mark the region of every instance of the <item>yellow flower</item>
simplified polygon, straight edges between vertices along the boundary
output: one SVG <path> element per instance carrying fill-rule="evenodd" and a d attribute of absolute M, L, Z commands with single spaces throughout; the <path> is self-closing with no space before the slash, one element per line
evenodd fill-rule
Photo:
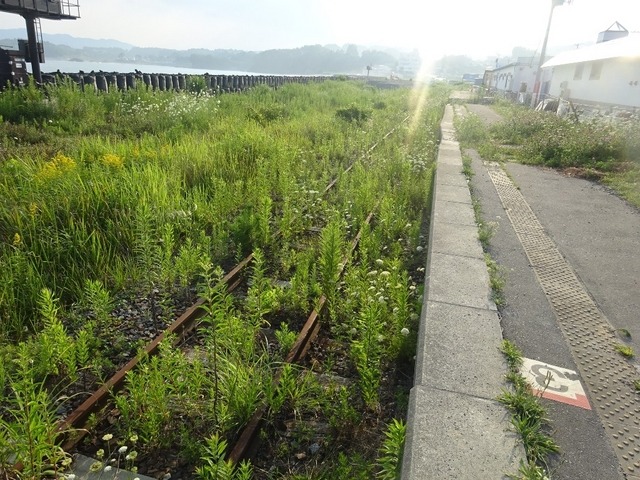
<path fill-rule="evenodd" d="M 74 170 L 76 166 L 76 162 L 71 158 L 59 152 L 49 161 L 43 164 L 35 177 L 40 180 L 49 180 L 60 177 L 62 175 L 66 172 Z"/>
<path fill-rule="evenodd" d="M 34 217 L 37 213 L 39 208 L 37 204 L 33 202 L 31 202 L 29 206 L 29 212 L 30 216 Z"/>
<path fill-rule="evenodd" d="M 16 232 L 14 235 L 13 242 L 13 246 L 19 247 L 22 243 L 22 240 L 20 234 Z"/>
<path fill-rule="evenodd" d="M 52 160 L 52 161 L 57 167 L 59 169 L 63 171 L 73 170 L 76 166 L 76 162 L 71 158 L 62 154 L 62 153 L 58 152 Z"/>
<path fill-rule="evenodd" d="M 115 154 L 108 153 L 102 156 L 102 163 L 107 166 L 109 167 L 120 168 L 123 166 L 124 160 L 123 158 Z"/>

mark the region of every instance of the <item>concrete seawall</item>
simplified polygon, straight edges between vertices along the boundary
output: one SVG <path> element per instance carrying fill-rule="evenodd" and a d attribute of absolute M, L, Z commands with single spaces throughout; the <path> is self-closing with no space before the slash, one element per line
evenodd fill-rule
<path fill-rule="evenodd" d="M 290 83 L 315 83 L 324 81 L 332 77 L 320 76 L 290 76 L 268 75 L 208 75 L 163 74 L 129 73 L 89 72 L 91 73 L 67 73 L 43 74 L 43 84 L 55 84 L 70 80 L 84 89 L 106 92 L 114 90 L 122 91 L 142 86 L 148 89 L 164 91 L 178 91 L 193 90 L 193 79 L 198 78 L 203 80 L 198 87 L 210 93 L 228 93 L 245 91 L 260 85 L 265 85 L 276 88 Z"/>
<path fill-rule="evenodd" d="M 502 339 L 502 333 L 496 307 L 491 298 L 488 273 L 478 235 L 469 188 L 462 170 L 462 157 L 453 126 L 453 108 L 448 104 L 441 126 L 442 138 L 439 149 L 434 188 L 428 261 L 425 279 L 425 292 L 417 347 L 415 380 L 410 396 L 402 474 L 402 480 L 447 479 L 500 479 L 517 472 L 520 460 L 525 457 L 517 436 L 510 427 L 510 414 L 495 400 L 505 386 L 506 365 L 499 350 Z"/>

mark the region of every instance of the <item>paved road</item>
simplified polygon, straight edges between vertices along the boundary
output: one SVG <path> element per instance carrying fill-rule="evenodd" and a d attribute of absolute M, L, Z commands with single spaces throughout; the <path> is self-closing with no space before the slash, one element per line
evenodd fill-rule
<path fill-rule="evenodd" d="M 640 213 L 602 186 L 583 180 L 564 176 L 556 171 L 508 163 L 505 168 L 542 226 L 546 235 L 555 245 L 597 306 L 608 329 L 626 329 L 633 335 L 629 345 L 640 353 L 640 291 L 637 284 L 640 274 Z M 472 186 L 481 203 L 485 221 L 496 222 L 495 234 L 491 241 L 490 254 L 506 270 L 507 281 L 505 291 L 507 306 L 500 311 L 504 336 L 519 345 L 526 357 L 588 374 L 592 365 L 583 358 L 600 353 L 588 351 L 577 355 L 570 323 L 562 323 L 540 284 L 540 274 L 532 267 L 488 172 L 495 166 L 487 166 L 476 152 L 470 151 L 474 173 Z M 552 462 L 552 479 L 625 479 L 622 468 L 631 478 L 640 478 L 640 468 L 631 474 L 616 445 L 603 421 L 605 409 L 600 396 L 614 395 L 612 387 L 596 393 L 587 387 L 587 394 L 594 409 L 588 410 L 544 399 L 554 425 L 554 436 L 564 453 Z M 497 115 L 486 106 L 470 105 L 470 109 L 488 121 L 497 121 Z M 630 417 L 626 420 L 632 432 L 640 433 L 634 421 L 640 410 L 631 398 Z M 607 376 L 620 366 L 620 358 L 615 358 L 600 374 Z M 635 364 L 624 365 L 627 378 L 635 376 Z M 626 395 L 633 395 L 630 378 L 628 384 L 621 386 Z"/>

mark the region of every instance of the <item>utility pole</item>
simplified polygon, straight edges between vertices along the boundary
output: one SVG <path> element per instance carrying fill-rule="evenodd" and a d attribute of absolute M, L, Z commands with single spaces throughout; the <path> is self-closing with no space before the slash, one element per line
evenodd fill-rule
<path fill-rule="evenodd" d="M 534 84 L 534 88 L 532 96 L 531 108 L 535 108 L 537 105 L 539 100 L 541 87 L 541 82 L 542 66 L 544 62 L 548 40 L 553 14 L 555 7 L 563 5 L 566 0 L 551 0 L 552 2 L 551 8 L 548 21 L 539 61 Z"/>

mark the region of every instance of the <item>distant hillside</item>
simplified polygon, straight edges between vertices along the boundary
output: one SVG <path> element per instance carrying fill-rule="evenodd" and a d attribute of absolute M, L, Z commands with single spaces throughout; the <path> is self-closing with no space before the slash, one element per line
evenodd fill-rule
<path fill-rule="evenodd" d="M 180 50 L 138 47 L 114 40 L 96 40 L 57 34 L 44 34 L 45 48 L 45 56 L 49 59 L 95 62 L 106 62 L 159 65 L 189 68 L 220 70 L 228 70 L 282 74 L 299 74 L 304 75 L 327 74 L 358 74 L 366 72 L 366 66 L 385 66 L 391 71 L 396 71 L 401 60 L 408 55 L 394 50 L 367 49 L 353 45 L 340 46 L 334 45 L 325 46 L 315 45 L 291 49 L 276 49 L 259 52 L 223 49 L 198 49 Z M 0 29 L 0 45 L 16 47 L 17 43 L 15 38 L 25 38 L 25 32 L 19 29 Z"/>
<path fill-rule="evenodd" d="M 93 39 L 76 37 L 66 34 L 50 34 L 43 31 L 43 38 L 45 42 L 60 45 L 65 45 L 69 47 L 80 49 L 85 48 L 115 48 L 128 49 L 133 48 L 133 45 L 111 39 Z M 10 39 L 27 38 L 26 29 L 0 29 L 0 39 Z"/>

